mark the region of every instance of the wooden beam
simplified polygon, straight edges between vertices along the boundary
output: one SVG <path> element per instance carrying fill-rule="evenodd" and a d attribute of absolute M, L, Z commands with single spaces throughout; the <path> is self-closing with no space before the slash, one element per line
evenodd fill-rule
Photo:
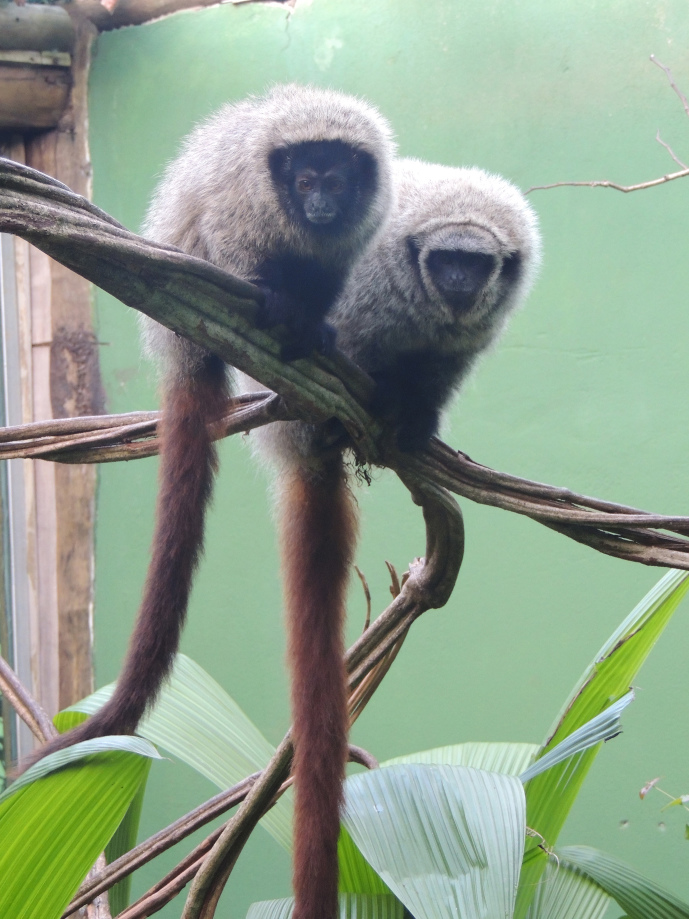
<path fill-rule="evenodd" d="M 67 106 L 71 82 L 71 53 L 74 47 L 76 32 L 74 23 L 66 11 L 60 7 L 30 4 L 21 7 L 12 3 L 0 5 L 0 131 L 23 131 L 55 127 Z"/>
<path fill-rule="evenodd" d="M 0 51 L 14 51 L 18 50 L 54 52 L 71 52 L 74 46 L 76 33 L 74 24 L 66 11 L 60 7 L 32 4 L 19 6 L 14 3 L 0 5 Z"/>
<path fill-rule="evenodd" d="M 55 127 L 67 105 L 71 83 L 70 67 L 33 65 L 8 62 L 0 60 L 0 130 L 9 131 L 22 131 Z"/>
<path fill-rule="evenodd" d="M 198 9 L 220 5 L 221 2 L 236 5 L 247 2 L 265 2 L 282 3 L 286 6 L 293 6 L 294 0 L 108 0 L 107 5 L 98 0 L 71 0 L 67 7 L 75 18 L 87 17 L 101 32 L 132 25 L 137 25 L 181 11 Z"/>

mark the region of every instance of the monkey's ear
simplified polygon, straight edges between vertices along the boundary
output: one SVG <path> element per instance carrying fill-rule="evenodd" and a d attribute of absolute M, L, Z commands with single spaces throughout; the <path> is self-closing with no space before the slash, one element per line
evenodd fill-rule
<path fill-rule="evenodd" d="M 288 178 L 291 167 L 291 158 L 288 149 L 284 148 L 274 148 L 269 155 L 269 168 L 273 179 L 277 182 L 283 182 Z"/>

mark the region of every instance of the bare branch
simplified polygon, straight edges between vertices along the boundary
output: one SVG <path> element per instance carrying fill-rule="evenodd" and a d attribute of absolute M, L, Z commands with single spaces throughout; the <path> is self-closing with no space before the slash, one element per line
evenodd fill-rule
<path fill-rule="evenodd" d="M 665 72 L 671 87 L 680 100 L 684 108 L 685 113 L 689 116 L 689 101 L 677 86 L 675 82 L 670 68 L 659 62 L 654 54 L 650 55 L 650 60 L 658 67 Z"/>
<path fill-rule="evenodd" d="M 536 190 L 545 190 L 562 187 L 593 187 L 611 188 L 626 193 L 651 188 L 689 175 L 689 167 L 679 159 L 670 146 L 661 139 L 658 131 L 656 139 L 668 152 L 675 162 L 682 167 L 681 171 L 664 175 L 659 178 L 632 185 L 621 185 L 608 180 L 560 182 L 544 185 L 532 186 L 524 193 L 528 194 Z M 682 103 L 685 112 L 689 117 L 689 101 L 675 83 L 671 70 L 656 59 L 654 55 L 650 55 L 650 60 L 665 72 L 671 87 Z"/>
<path fill-rule="evenodd" d="M 247 777 L 229 789 L 218 794 L 126 853 L 103 870 L 83 884 L 75 897 L 63 914 L 63 919 L 131 873 L 176 844 L 201 827 L 238 804 L 246 795 L 260 774 L 256 773 Z"/>
<path fill-rule="evenodd" d="M 58 733 L 51 720 L 40 704 L 33 697 L 22 683 L 4 658 L 0 656 L 0 690 L 7 701 L 29 728 L 34 736 L 42 743 L 54 738 Z"/>
<path fill-rule="evenodd" d="M 143 458 L 157 454 L 159 450 L 157 428 L 160 412 L 143 412 L 120 415 L 93 416 L 93 426 L 89 427 L 89 418 L 50 420 L 0 430 L 0 460 L 21 457 L 37 458 L 65 463 L 101 463 Z M 239 433 L 245 433 L 259 426 L 279 420 L 291 420 L 295 417 L 287 409 L 282 399 L 273 392 L 258 392 L 240 395 L 233 399 L 224 418 L 210 428 L 215 440 Z M 67 429 L 73 423 L 73 430 Z"/>
<path fill-rule="evenodd" d="M 685 168 L 680 171 L 673 173 L 664 175 L 659 178 L 636 184 L 627 186 L 619 184 L 606 180 L 560 182 L 544 185 L 532 186 L 525 193 L 527 195 L 536 190 L 545 190 L 562 187 L 572 187 L 611 188 L 619 191 L 625 193 L 646 189 L 664 184 L 689 175 L 689 168 Z"/>
<path fill-rule="evenodd" d="M 279 359 L 278 338 L 252 327 L 260 291 L 209 264 L 166 247 L 150 243 L 121 228 L 113 219 L 47 176 L 6 160 L 0 160 L 0 228 L 23 236 L 123 300 L 207 348 L 280 393 L 284 400 L 262 396 L 227 415 L 216 436 L 288 417 L 316 421 L 337 418 L 345 425 L 359 454 L 371 463 L 385 465 L 420 482 L 434 483 L 471 500 L 520 513 L 607 554 L 645 564 L 689 568 L 689 519 L 647 513 L 490 470 L 435 439 L 427 451 L 413 456 L 395 451 L 380 422 L 367 412 L 374 382 L 341 354 L 329 361 L 320 356 L 284 365 Z M 149 417 L 119 418 L 125 434 L 107 428 L 33 429 L 32 436 L 62 439 L 32 443 L 10 431 L 11 441 L 0 445 L 0 456 L 34 455 L 71 462 L 129 459 L 154 453 L 157 448 Z M 58 424 L 80 424 L 80 418 Z M 89 440 L 93 436 L 105 438 L 107 442 Z M 653 532 L 659 528 L 678 535 Z M 70 436 L 85 441 L 75 445 Z"/>
<path fill-rule="evenodd" d="M 689 169 L 689 168 L 676 154 L 670 145 L 663 141 L 660 135 L 660 131 L 658 129 L 656 137 L 656 140 L 660 145 L 664 147 L 675 162 L 683 169 Z"/>
<path fill-rule="evenodd" d="M 363 748 L 350 744 L 349 747 L 349 761 L 357 763 L 370 770 L 379 768 L 379 763 L 375 757 Z"/>

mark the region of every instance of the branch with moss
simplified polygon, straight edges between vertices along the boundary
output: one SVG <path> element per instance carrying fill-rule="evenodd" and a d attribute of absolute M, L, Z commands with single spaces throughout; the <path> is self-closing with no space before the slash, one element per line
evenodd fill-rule
<path fill-rule="evenodd" d="M 254 395 L 238 402 L 214 431 L 218 437 L 280 419 L 300 419 L 319 423 L 336 417 L 344 425 L 359 456 L 368 463 L 390 467 L 406 482 L 435 484 L 468 499 L 525 515 L 552 529 L 604 553 L 649 565 L 689 568 L 689 517 L 655 514 L 494 471 L 434 438 L 428 450 L 412 455 L 399 452 L 384 427 L 369 411 L 374 382 L 341 353 L 329 359 L 319 355 L 286 364 L 279 359 L 281 330 L 271 333 L 255 328 L 255 317 L 263 295 L 254 287 L 204 261 L 133 235 L 108 215 L 55 180 L 12 161 L 0 160 L 0 230 L 17 234 L 127 304 L 219 355 L 279 395 Z M 139 413 L 129 416 L 51 421 L 7 430 L 0 440 L 0 456 L 32 456 L 71 462 L 120 460 L 152 455 L 157 449 L 154 413 Z"/>

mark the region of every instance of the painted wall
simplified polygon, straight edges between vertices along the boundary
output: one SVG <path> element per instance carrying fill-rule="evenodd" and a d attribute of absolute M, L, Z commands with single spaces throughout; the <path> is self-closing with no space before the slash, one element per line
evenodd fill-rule
<path fill-rule="evenodd" d="M 277 4 L 227 5 L 101 36 L 91 78 L 91 132 L 96 202 L 133 230 L 138 227 L 157 176 L 191 125 L 223 103 L 283 80 L 309 81 L 365 95 L 389 117 L 398 132 L 400 152 L 449 164 L 478 165 L 502 173 L 523 187 L 562 180 L 609 178 L 629 184 L 678 169 L 655 139 L 656 132 L 689 158 L 689 122 L 661 71 L 648 62 L 651 52 L 673 68 L 677 81 L 689 92 L 689 11 L 684 0 L 562 0 L 556 5 L 538 0 L 303 0 L 293 12 Z M 688 180 L 631 195 L 581 188 L 534 192 L 530 198 L 541 216 L 545 257 L 541 277 L 527 307 L 514 319 L 498 351 L 484 361 L 449 418 L 445 439 L 495 468 L 661 512 L 689 513 L 689 360 Z M 444 610 L 427 614 L 414 628 L 393 670 L 356 726 L 353 739 L 380 758 L 464 740 L 541 740 L 569 690 L 608 635 L 662 572 L 607 558 L 513 514 L 464 502 L 468 543 L 464 566 L 452 600 Z M 183 648 L 221 682 L 274 743 L 288 725 L 279 588 L 270 512 L 263 476 L 252 469 L 247 448 L 237 438 L 222 447 L 222 470 Z M 638 678 L 638 700 L 625 717 L 625 734 L 602 750 L 560 841 L 595 845 L 615 853 L 689 899 L 688 849 L 680 809 L 660 815 L 660 796 L 640 802 L 636 791 L 657 774 L 675 794 L 689 791 L 687 712 L 688 609 L 681 609 Z M 98 508 L 96 642 L 98 684 L 115 678 L 139 598 L 151 532 L 156 460 L 103 467 Z M 377 474 L 371 488 L 359 490 L 365 530 L 357 561 L 371 582 L 376 610 L 388 602 L 385 558 L 402 568 L 424 548 L 420 515 L 391 474 Z M 154 378 L 139 356 L 135 314 L 99 293 L 99 334 L 111 412 L 154 407 Z M 288 859 L 265 833 L 258 831 L 238 866 L 218 915 L 242 918 L 250 901 L 288 894 Z M 215 791 L 179 764 L 155 764 L 142 832 L 150 833 Z M 364 598 L 352 590 L 349 633 L 352 639 L 363 626 Z M 164 868 L 141 872 L 135 887 L 141 892 Z M 186 851 L 184 847 L 159 861 L 167 869 Z M 174 903 L 163 915 L 180 915 Z"/>

